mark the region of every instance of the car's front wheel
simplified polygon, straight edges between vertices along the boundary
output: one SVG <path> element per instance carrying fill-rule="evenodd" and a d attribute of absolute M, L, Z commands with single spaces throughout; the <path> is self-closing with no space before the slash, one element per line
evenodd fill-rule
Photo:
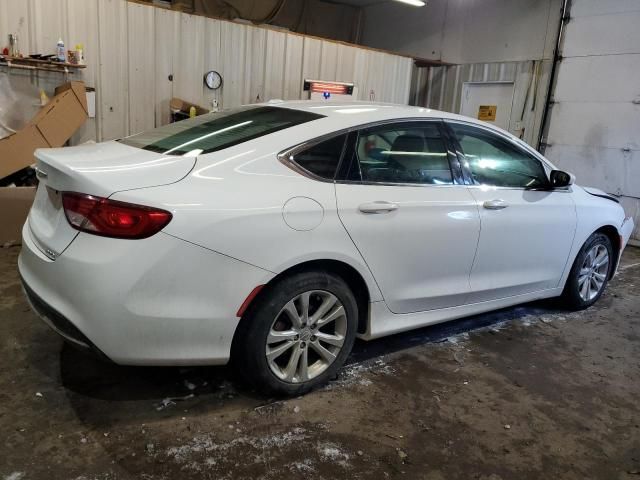
<path fill-rule="evenodd" d="M 594 233 L 587 240 L 575 260 L 565 286 L 563 297 L 568 307 L 575 309 L 584 309 L 594 304 L 603 293 L 608 282 L 613 264 L 613 249 L 610 239 L 602 233 Z"/>
<path fill-rule="evenodd" d="M 358 311 L 356 299 L 345 281 L 340 277 L 328 272 L 317 271 L 298 273 L 287 277 L 267 287 L 267 291 L 255 301 L 242 319 L 234 346 L 233 359 L 237 370 L 252 384 L 264 391 L 287 395 L 298 395 L 324 383 L 335 375 L 350 353 L 356 335 Z"/>

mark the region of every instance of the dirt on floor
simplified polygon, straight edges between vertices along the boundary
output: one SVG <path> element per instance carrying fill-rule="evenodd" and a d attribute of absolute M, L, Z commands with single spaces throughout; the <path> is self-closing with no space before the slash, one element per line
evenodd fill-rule
<path fill-rule="evenodd" d="M 355 352 L 337 379 L 326 387 L 300 398 L 277 401 L 240 388 L 227 368 L 137 368 L 113 366 L 70 348 L 29 310 L 22 294 L 16 267 L 19 247 L 0 249 L 0 480 L 57 479 L 364 479 L 406 478 L 413 479 L 640 479 L 640 250 L 628 248 L 619 273 L 597 305 L 578 314 L 559 310 L 553 302 L 534 303 L 356 345 Z"/>

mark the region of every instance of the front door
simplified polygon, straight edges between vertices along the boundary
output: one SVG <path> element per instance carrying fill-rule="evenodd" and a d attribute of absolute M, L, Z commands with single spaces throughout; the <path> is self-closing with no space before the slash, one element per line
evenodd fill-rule
<path fill-rule="evenodd" d="M 576 227 L 576 217 L 575 206 L 569 190 L 553 190 L 549 188 L 548 173 L 540 160 L 508 139 L 483 128 L 464 123 L 448 122 L 458 141 L 464 156 L 464 163 L 472 178 L 469 190 L 479 208 L 481 223 L 481 232 L 477 251 L 470 278 L 471 293 L 468 302 L 473 303 L 540 291 L 557 287 L 567 263 Z"/>
<path fill-rule="evenodd" d="M 464 303 L 470 291 L 469 278 L 479 234 L 479 217 L 474 198 L 466 187 L 455 182 L 450 161 L 454 155 L 448 151 L 443 135 L 442 124 L 439 120 L 388 124 L 361 130 L 351 142 L 351 146 L 345 157 L 344 178 L 336 184 L 337 205 L 340 219 L 369 267 L 380 288 L 387 306 L 393 313 L 408 313 L 449 307 Z"/>

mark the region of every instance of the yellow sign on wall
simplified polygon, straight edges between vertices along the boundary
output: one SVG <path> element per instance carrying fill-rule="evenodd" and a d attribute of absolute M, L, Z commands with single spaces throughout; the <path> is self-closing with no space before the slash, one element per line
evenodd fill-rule
<path fill-rule="evenodd" d="M 478 113 L 478 119 L 484 121 L 496 121 L 497 105 L 480 105 Z"/>

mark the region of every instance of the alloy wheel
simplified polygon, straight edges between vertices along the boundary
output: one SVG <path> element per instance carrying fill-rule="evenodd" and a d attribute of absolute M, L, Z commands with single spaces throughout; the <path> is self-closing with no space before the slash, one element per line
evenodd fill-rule
<path fill-rule="evenodd" d="M 593 300 L 601 291 L 606 281 L 609 269 L 609 254 L 607 248 L 602 244 L 596 244 L 588 251 L 578 275 L 578 291 L 581 299 L 586 302 Z"/>
<path fill-rule="evenodd" d="M 265 351 L 267 362 L 272 373 L 282 380 L 291 383 L 302 383 L 314 378 L 326 371 L 338 356 L 344 344 L 347 332 L 347 321 L 345 309 L 339 299 L 330 292 L 319 290 L 312 290 L 301 293 L 285 304 L 272 323 L 267 337 Z"/>

